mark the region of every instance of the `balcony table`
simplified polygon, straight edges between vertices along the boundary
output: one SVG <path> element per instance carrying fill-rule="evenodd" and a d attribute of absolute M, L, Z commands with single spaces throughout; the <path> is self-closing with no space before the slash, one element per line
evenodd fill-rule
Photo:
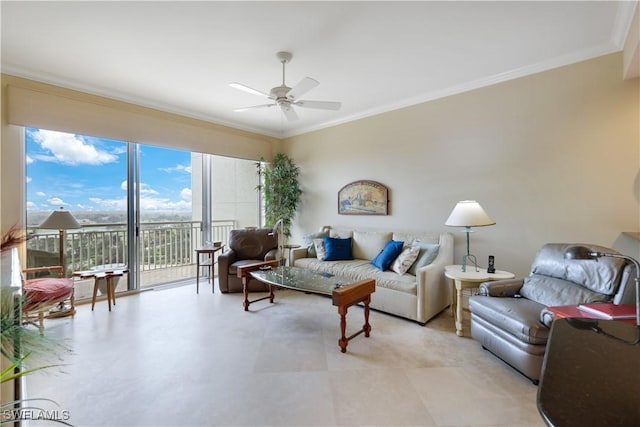
<path fill-rule="evenodd" d="M 107 293 L 108 306 L 109 312 L 111 310 L 112 299 L 114 307 L 116 303 L 115 298 L 115 293 L 114 278 L 121 277 L 129 271 L 125 268 L 120 269 L 115 269 L 111 270 L 99 269 L 83 271 L 78 271 L 73 273 L 73 276 L 83 279 L 94 278 L 94 284 L 91 309 L 94 310 L 95 303 L 100 280 L 105 280 Z"/>

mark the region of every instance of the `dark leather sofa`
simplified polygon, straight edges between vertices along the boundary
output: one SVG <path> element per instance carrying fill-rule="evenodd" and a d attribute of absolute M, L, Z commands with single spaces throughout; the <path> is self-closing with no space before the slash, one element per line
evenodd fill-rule
<path fill-rule="evenodd" d="M 220 291 L 224 293 L 235 292 L 242 292 L 243 288 L 241 280 L 237 276 L 237 267 L 263 261 L 271 260 L 275 260 L 277 256 L 278 240 L 276 233 L 272 233 L 272 229 L 266 229 L 238 229 L 230 231 L 229 239 L 227 248 L 218 258 L 218 278 Z M 268 287 L 263 283 L 253 279 L 249 283 L 249 291 L 267 291 Z"/>
<path fill-rule="evenodd" d="M 485 348 L 538 384 L 553 315 L 546 307 L 598 302 L 628 303 L 633 304 L 635 300 L 635 288 L 633 283 L 635 268 L 619 258 L 601 258 L 597 260 L 572 260 L 564 258 L 564 252 L 571 244 L 545 244 L 536 255 L 529 276 L 525 278 L 487 282 L 480 284 L 479 295 L 469 297 L 469 307 L 471 314 L 471 336 Z M 618 253 L 612 249 L 593 245 L 582 245 L 599 252 Z"/>

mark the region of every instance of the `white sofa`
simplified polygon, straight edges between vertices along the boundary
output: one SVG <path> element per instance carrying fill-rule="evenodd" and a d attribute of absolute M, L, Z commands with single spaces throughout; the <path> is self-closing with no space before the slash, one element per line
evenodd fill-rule
<path fill-rule="evenodd" d="M 449 233 L 403 232 L 345 229 L 325 226 L 322 231 L 328 232 L 329 237 L 352 238 L 352 246 L 353 260 L 331 261 L 324 261 L 310 255 L 308 246 L 292 249 L 290 260 L 291 265 L 319 272 L 337 275 L 357 280 L 372 278 L 376 280 L 376 290 L 372 296 L 371 308 L 416 321 L 423 325 L 451 304 L 452 290 L 444 275 L 444 267 L 453 263 L 453 236 Z M 408 273 L 401 275 L 393 271 L 381 271 L 370 263 L 382 249 L 388 241 L 392 239 L 410 244 L 415 240 L 438 245 L 437 256 L 427 265 L 415 267 L 415 275 Z"/>

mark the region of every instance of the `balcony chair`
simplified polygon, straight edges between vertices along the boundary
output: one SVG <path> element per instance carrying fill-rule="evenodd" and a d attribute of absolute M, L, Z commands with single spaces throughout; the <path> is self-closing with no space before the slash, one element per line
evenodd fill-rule
<path fill-rule="evenodd" d="M 23 299 L 24 303 L 22 309 L 24 321 L 28 323 L 33 323 L 34 319 L 37 319 L 37 325 L 41 335 L 43 334 L 45 317 L 61 317 L 75 314 L 74 293 L 74 284 L 72 279 L 65 278 L 63 272 L 64 270 L 62 266 L 50 266 L 44 267 L 29 268 L 22 270 L 25 276 L 23 280 Z M 56 276 L 38 277 L 29 280 L 29 275 L 36 275 L 40 276 L 43 273 L 54 273 Z"/>
<path fill-rule="evenodd" d="M 529 276 L 523 279 L 502 280 L 482 283 L 478 295 L 469 298 L 469 307 L 471 314 L 471 336 L 485 348 L 538 384 L 553 315 L 546 307 L 552 306 L 575 305 L 594 302 L 633 303 L 635 299 L 634 283 L 635 267 L 618 258 L 601 258 L 597 260 L 571 260 L 563 258 L 565 250 L 575 244 L 546 244 L 538 252 L 533 262 Z M 617 253 L 614 249 L 593 245 L 583 245 L 600 252 Z"/>
<path fill-rule="evenodd" d="M 278 241 L 277 234 L 273 234 L 271 229 L 236 229 L 230 231 L 227 249 L 218 258 L 218 278 L 220 291 L 224 293 L 235 292 L 243 292 L 243 287 L 241 279 L 237 277 L 237 267 L 263 261 L 271 260 L 275 260 L 278 255 Z M 268 290 L 268 286 L 259 281 L 252 279 L 249 284 L 249 290 L 259 292 Z"/>

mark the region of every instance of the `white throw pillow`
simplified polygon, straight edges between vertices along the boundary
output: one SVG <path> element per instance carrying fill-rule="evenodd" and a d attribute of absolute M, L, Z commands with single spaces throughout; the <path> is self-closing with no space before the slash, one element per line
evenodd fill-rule
<path fill-rule="evenodd" d="M 420 250 L 420 246 L 410 246 L 405 248 L 404 248 L 398 257 L 394 261 L 390 269 L 394 271 L 398 274 L 401 275 L 405 274 L 418 257 Z"/>
<path fill-rule="evenodd" d="M 326 251 L 324 246 L 324 242 L 322 238 L 318 238 L 320 239 L 313 239 L 313 242 L 315 247 L 316 255 L 317 259 L 323 261 L 326 255 Z"/>

